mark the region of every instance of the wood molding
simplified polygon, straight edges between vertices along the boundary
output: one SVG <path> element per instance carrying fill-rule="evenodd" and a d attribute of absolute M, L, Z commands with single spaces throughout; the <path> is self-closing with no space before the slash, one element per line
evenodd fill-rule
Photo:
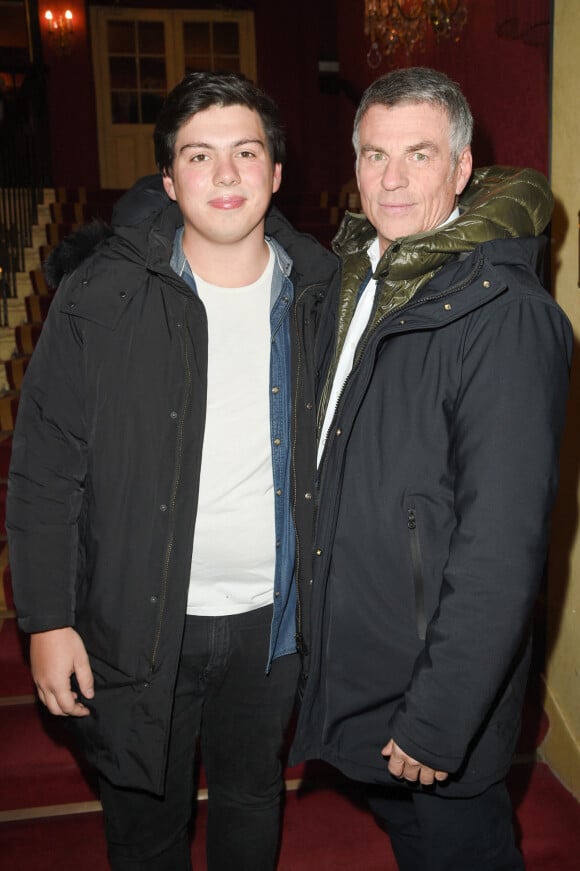
<path fill-rule="evenodd" d="M 557 700 L 544 680 L 544 707 L 550 723 L 547 735 L 538 750 L 538 756 L 547 763 L 554 774 L 575 797 L 580 801 L 580 746 L 567 723 Z"/>

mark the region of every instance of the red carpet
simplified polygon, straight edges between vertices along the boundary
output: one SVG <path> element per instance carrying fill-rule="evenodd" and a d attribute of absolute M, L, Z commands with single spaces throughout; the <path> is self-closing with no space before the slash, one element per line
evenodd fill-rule
<path fill-rule="evenodd" d="M 362 808 L 356 789 L 323 788 L 288 795 L 279 871 L 397 871 L 388 840 L 375 825 L 369 813 Z M 527 871 L 573 871 L 580 866 L 580 813 L 578 804 L 554 778 L 544 764 L 533 767 L 518 767 L 510 779 L 510 787 L 515 800 L 521 790 L 526 792 L 516 811 Z M 4 824 L 0 826 L 0 861 L 4 871 L 107 871 L 107 862 L 100 813 L 72 817 Z M 205 870 L 204 847 L 206 805 L 202 802 L 199 807 L 192 853 L 195 871 Z"/>
<path fill-rule="evenodd" d="M 13 696 L 25 694 L 32 694 L 34 690 L 34 684 L 29 670 L 27 650 L 27 642 L 18 632 L 16 619 L 0 619 L 0 697 Z"/>

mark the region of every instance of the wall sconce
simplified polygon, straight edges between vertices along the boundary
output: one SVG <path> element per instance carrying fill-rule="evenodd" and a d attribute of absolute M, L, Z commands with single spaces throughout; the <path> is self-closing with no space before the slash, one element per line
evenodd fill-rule
<path fill-rule="evenodd" d="M 70 52 L 73 32 L 73 14 L 70 9 L 66 9 L 63 13 L 53 13 L 49 8 L 44 14 L 49 39 L 59 53 L 65 54 Z"/>

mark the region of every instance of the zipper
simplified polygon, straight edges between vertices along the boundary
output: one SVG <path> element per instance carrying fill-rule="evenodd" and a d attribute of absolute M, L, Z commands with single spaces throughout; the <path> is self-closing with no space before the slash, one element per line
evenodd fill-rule
<path fill-rule="evenodd" d="M 297 431 L 297 408 L 300 385 L 300 377 L 303 359 L 302 354 L 302 340 L 304 336 L 304 331 L 300 332 L 298 313 L 304 297 L 320 284 L 313 284 L 305 288 L 296 300 L 294 307 L 294 330 L 296 338 L 297 352 L 296 378 L 294 389 L 294 399 L 292 405 L 292 427 L 293 439 L 291 449 L 292 505 L 292 517 L 296 519 L 297 503 L 297 477 L 295 460 Z M 301 544 L 300 535 L 296 534 L 296 557 L 295 566 L 296 588 L 296 632 L 295 637 L 298 651 L 303 654 L 308 652 L 304 642 L 302 598 L 302 591 L 300 579 L 301 559 Z M 313 533 L 315 524 L 313 520 Z"/>
<path fill-rule="evenodd" d="M 169 506 L 170 518 L 169 529 L 162 570 L 159 612 L 151 659 L 150 674 L 154 672 L 160 641 L 162 625 L 164 619 L 167 596 L 169 568 L 173 551 L 175 535 L 175 503 L 181 479 L 182 464 L 181 464 L 185 418 L 191 395 L 191 367 L 186 332 L 186 308 L 184 308 L 183 319 L 183 361 L 186 374 L 186 382 L 182 407 L 176 435 L 176 458 Z"/>
<path fill-rule="evenodd" d="M 426 625 L 425 592 L 422 560 L 419 535 L 417 527 L 416 511 L 414 507 L 407 510 L 407 527 L 409 531 L 412 569 L 415 597 L 417 632 L 420 640 L 424 642 L 426 635 Z"/>

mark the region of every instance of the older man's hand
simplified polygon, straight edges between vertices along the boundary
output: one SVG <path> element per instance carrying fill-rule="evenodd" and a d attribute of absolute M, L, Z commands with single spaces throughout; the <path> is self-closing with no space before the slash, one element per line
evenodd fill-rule
<path fill-rule="evenodd" d="M 423 785 L 427 786 L 432 785 L 435 781 L 441 782 L 447 779 L 448 773 L 443 771 L 437 770 L 421 763 L 407 754 L 391 739 L 381 751 L 382 755 L 389 758 L 388 766 L 388 770 L 394 777 L 404 779 L 411 782 L 419 782 Z"/>

